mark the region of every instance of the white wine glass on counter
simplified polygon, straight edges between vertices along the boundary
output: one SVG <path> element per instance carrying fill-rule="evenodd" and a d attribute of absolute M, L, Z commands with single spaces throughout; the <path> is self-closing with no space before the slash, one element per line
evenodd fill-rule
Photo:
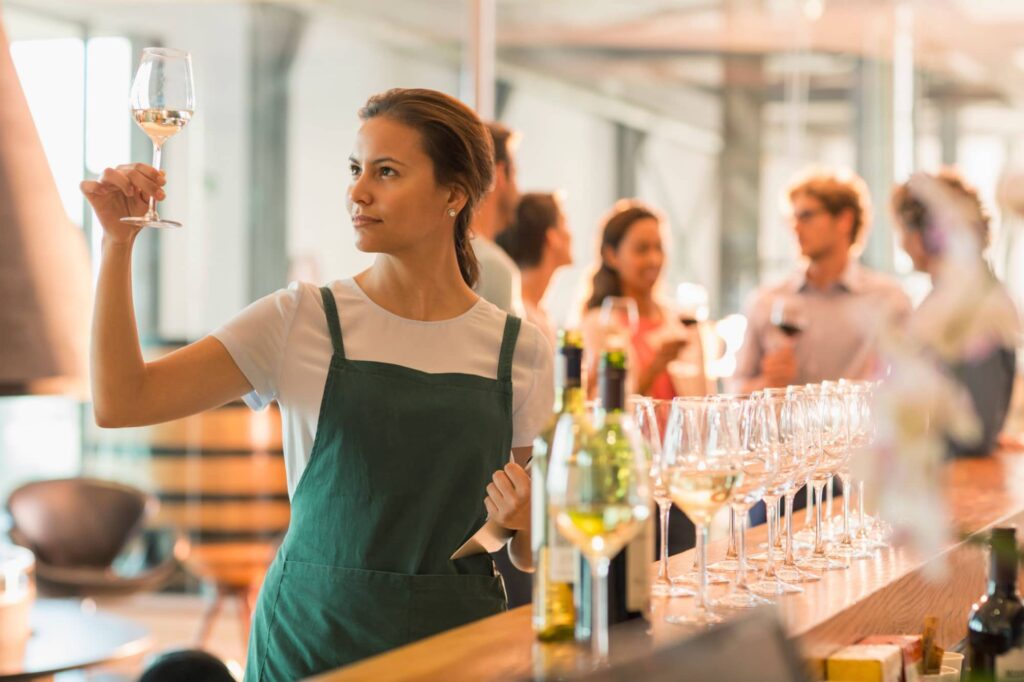
<path fill-rule="evenodd" d="M 153 167 L 160 170 L 162 147 L 167 140 L 181 130 L 191 119 L 195 107 L 191 59 L 188 52 L 166 48 L 145 48 L 131 88 L 130 103 L 134 120 L 153 143 Z M 166 228 L 181 227 L 181 223 L 160 218 L 156 210 L 156 197 L 150 197 L 147 213 L 143 216 L 122 218 L 122 222 L 148 227 Z"/>
<path fill-rule="evenodd" d="M 741 450 L 741 414 L 729 400 L 675 398 L 664 447 L 664 465 L 669 474 L 669 492 L 673 501 L 694 523 L 700 540 L 698 550 L 698 588 L 692 613 L 667 616 L 666 621 L 676 624 L 705 626 L 720 622 L 723 618 L 713 612 L 707 595 L 707 547 L 709 526 L 715 514 L 729 503 L 734 489 L 742 483 L 743 477 Z"/>
<path fill-rule="evenodd" d="M 591 641 L 594 658 L 599 663 L 607 659 L 609 649 L 608 630 L 608 599 L 607 580 L 611 561 L 641 530 L 650 517 L 652 496 L 649 479 L 649 465 L 632 424 L 614 431 L 603 428 L 600 413 L 592 431 L 585 433 L 574 432 L 570 415 L 563 416 L 556 427 L 549 466 L 547 487 L 549 507 L 560 533 L 576 546 L 586 558 L 591 570 L 593 603 Z"/>

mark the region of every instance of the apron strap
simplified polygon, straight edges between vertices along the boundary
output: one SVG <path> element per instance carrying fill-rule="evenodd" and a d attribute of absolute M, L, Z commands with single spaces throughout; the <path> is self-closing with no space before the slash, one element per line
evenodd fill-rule
<path fill-rule="evenodd" d="M 320 288 L 324 306 L 327 322 L 331 337 L 334 354 L 343 359 L 345 358 L 344 346 L 336 303 L 333 293 L 329 287 L 325 286 Z"/>
<path fill-rule="evenodd" d="M 514 351 L 521 325 L 521 319 L 512 315 L 508 315 L 506 319 L 502 343 L 500 351 L 497 378 L 500 381 L 510 381 L 512 376 L 512 366 Z"/>

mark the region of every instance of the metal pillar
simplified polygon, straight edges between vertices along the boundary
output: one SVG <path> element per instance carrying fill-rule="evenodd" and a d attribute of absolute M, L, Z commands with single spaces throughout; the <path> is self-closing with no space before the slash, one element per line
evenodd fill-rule
<path fill-rule="evenodd" d="M 763 94 L 758 86 L 762 81 L 762 61 L 760 57 L 728 56 L 723 59 L 725 79 L 722 95 L 722 123 L 724 144 L 720 158 L 720 211 L 721 219 L 719 288 L 716 312 L 740 310 L 747 292 L 757 284 L 759 279 L 758 232 L 760 203 Z"/>

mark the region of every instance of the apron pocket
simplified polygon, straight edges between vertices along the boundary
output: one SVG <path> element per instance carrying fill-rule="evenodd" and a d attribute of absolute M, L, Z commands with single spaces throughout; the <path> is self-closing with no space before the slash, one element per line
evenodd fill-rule
<path fill-rule="evenodd" d="M 253 633 L 267 643 L 259 681 L 295 680 L 353 663 L 411 642 L 504 611 L 506 602 L 500 579 L 494 576 L 472 575 L 413 575 L 346 568 L 288 560 L 283 562 L 276 601 L 261 598 L 255 622 L 266 625 L 267 633 Z"/>
<path fill-rule="evenodd" d="M 407 618 L 409 603 L 408 575 L 345 568 L 285 560 L 279 597 L 270 620 L 270 631 L 262 680 L 294 680 L 346 665 L 405 644 L 409 641 Z"/>
<path fill-rule="evenodd" d="M 490 575 L 420 575 L 408 576 L 412 589 L 409 615 L 410 639 L 414 641 L 500 613 L 507 609 L 507 602 L 501 578 Z"/>

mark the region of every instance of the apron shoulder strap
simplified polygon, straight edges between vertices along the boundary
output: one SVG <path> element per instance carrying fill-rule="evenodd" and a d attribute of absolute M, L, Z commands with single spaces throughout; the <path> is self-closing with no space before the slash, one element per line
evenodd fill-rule
<path fill-rule="evenodd" d="M 329 287 L 325 286 L 320 288 L 321 295 L 323 300 L 326 319 L 330 333 L 334 354 L 342 358 L 345 357 L 343 340 L 341 330 L 337 308 L 333 293 Z"/>
<path fill-rule="evenodd" d="M 512 366 L 514 351 L 521 326 L 521 319 L 512 315 L 508 315 L 505 324 L 503 338 L 500 351 L 497 378 L 500 381 L 511 381 L 512 373 Z"/>

